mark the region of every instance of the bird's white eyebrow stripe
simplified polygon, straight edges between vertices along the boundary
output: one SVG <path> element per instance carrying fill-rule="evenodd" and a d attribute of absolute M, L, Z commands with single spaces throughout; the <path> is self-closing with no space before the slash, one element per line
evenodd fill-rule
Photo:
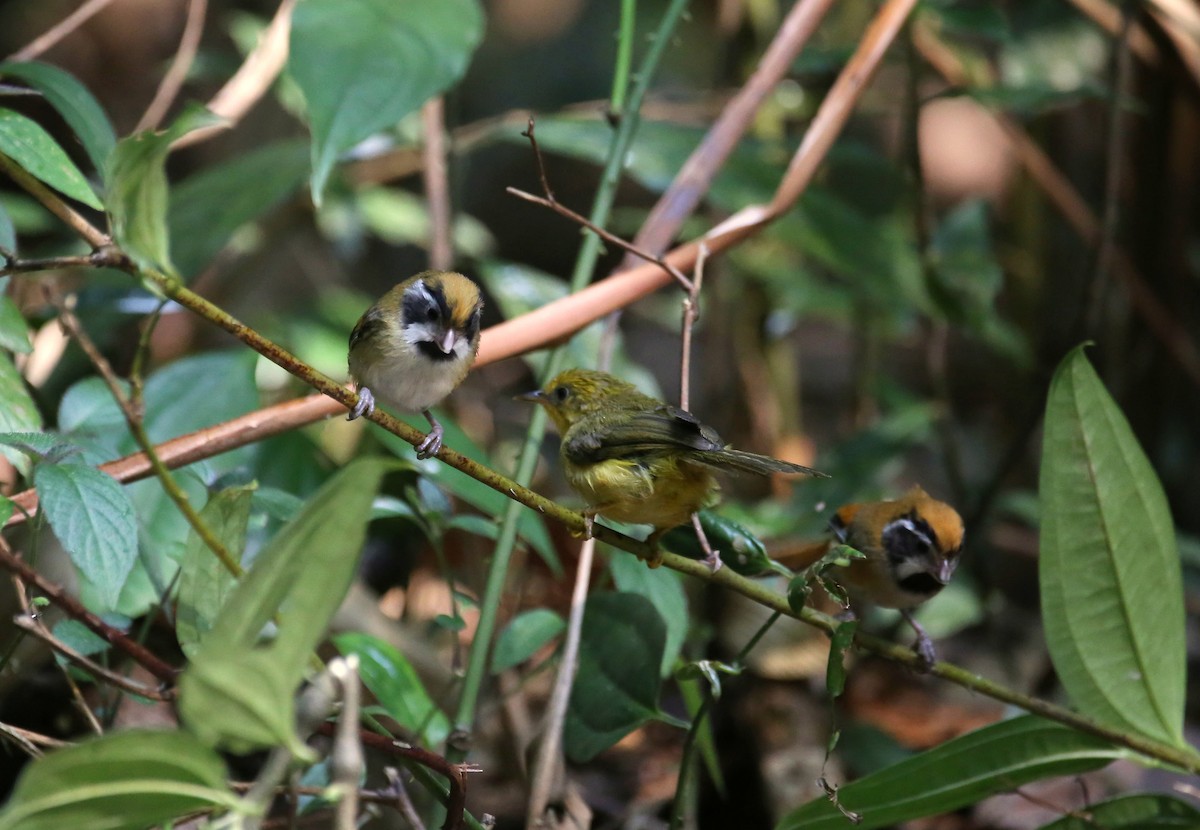
<path fill-rule="evenodd" d="M 886 525 L 883 532 L 885 535 L 897 527 L 904 529 L 921 539 L 926 545 L 933 546 L 933 542 L 926 533 L 919 529 L 913 521 L 906 517 L 902 517 L 893 521 Z"/>

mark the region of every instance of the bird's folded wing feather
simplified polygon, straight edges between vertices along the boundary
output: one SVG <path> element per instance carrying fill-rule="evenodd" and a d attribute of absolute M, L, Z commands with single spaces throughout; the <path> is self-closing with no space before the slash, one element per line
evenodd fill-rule
<path fill-rule="evenodd" d="M 563 452 L 568 459 L 576 463 L 590 464 L 613 459 L 637 460 L 662 455 L 669 452 L 683 450 L 709 451 L 723 449 L 723 443 L 714 429 L 702 423 L 690 413 L 675 407 L 664 405 L 653 409 L 611 417 L 599 416 L 579 425 L 563 444 Z"/>

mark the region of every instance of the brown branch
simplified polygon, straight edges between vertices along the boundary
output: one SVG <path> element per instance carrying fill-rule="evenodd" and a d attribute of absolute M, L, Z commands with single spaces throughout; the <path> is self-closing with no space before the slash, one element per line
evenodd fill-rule
<path fill-rule="evenodd" d="M 190 0 L 184 29 L 178 49 L 170 67 L 164 76 L 151 102 L 135 128 L 135 132 L 157 129 L 167 111 L 177 96 L 195 59 L 203 31 L 207 8 L 207 0 Z"/>
<path fill-rule="evenodd" d="M 111 239 L 71 207 L 49 188 L 6 155 L 0 152 L 0 169 L 34 197 L 54 215 L 70 227 L 95 249 L 105 248 L 111 245 Z"/>
<path fill-rule="evenodd" d="M 444 125 L 444 97 L 438 96 L 428 101 L 421 109 L 423 138 L 423 175 L 431 228 L 429 257 L 431 269 L 442 271 L 451 269 L 454 259 L 452 229 L 452 216 L 446 164 L 446 141 Z"/>
<path fill-rule="evenodd" d="M 801 0 L 793 5 L 752 75 L 727 104 L 702 141 L 689 157 L 650 212 L 633 242 L 639 248 L 661 254 L 707 192 L 715 176 L 751 124 L 759 107 L 791 69 L 794 60 L 832 4 L 832 0 Z M 618 270 L 626 270 L 634 264 L 627 257 Z"/>
<path fill-rule="evenodd" d="M 206 105 L 210 111 L 224 119 L 223 123 L 200 128 L 186 134 L 171 144 L 173 150 L 199 143 L 237 124 L 244 116 L 267 92 L 286 64 L 288 53 L 292 14 L 297 0 L 282 0 L 273 18 L 257 44 L 231 78 Z"/>
<path fill-rule="evenodd" d="M 100 617 L 90 611 L 61 587 L 47 579 L 31 567 L 11 549 L 6 541 L 0 536 L 0 566 L 14 574 L 27 584 L 32 585 L 69 616 L 87 627 L 115 648 L 124 653 L 167 686 L 174 685 L 178 671 L 151 652 L 144 646 L 103 621 Z"/>
<path fill-rule="evenodd" d="M 119 688 L 124 691 L 158 701 L 168 701 L 174 699 L 174 690 L 170 688 L 154 689 L 129 679 L 102 666 L 58 639 L 32 616 L 21 613 L 12 620 L 15 626 L 44 642 L 54 650 L 101 680 Z"/>
<path fill-rule="evenodd" d="M 113 0 L 88 0 L 65 18 L 28 44 L 6 58 L 5 61 L 20 62 L 33 60 L 80 27 L 89 19 L 110 4 Z"/>
<path fill-rule="evenodd" d="M 578 224 L 607 241 L 625 250 L 631 254 L 654 264 L 666 271 L 684 290 L 691 291 L 691 282 L 682 272 L 660 257 L 639 249 L 631 243 L 608 231 L 594 224 L 590 220 L 551 198 L 540 197 L 509 185 L 506 192 L 520 199 L 546 207 Z"/>

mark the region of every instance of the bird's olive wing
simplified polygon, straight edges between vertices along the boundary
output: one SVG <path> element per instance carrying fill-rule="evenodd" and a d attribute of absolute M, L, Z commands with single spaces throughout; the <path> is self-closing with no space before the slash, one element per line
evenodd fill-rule
<path fill-rule="evenodd" d="M 664 405 L 653 409 L 629 413 L 617 412 L 578 423 L 564 441 L 562 451 L 568 460 L 581 464 L 592 464 L 611 459 L 633 460 L 658 456 L 672 452 L 721 450 L 724 446 L 717 432 L 682 409 Z"/>
<path fill-rule="evenodd" d="M 382 312 L 377 305 L 373 305 L 360 318 L 350 334 L 349 346 L 351 350 L 361 341 L 372 338 L 381 333 L 385 326 Z"/>

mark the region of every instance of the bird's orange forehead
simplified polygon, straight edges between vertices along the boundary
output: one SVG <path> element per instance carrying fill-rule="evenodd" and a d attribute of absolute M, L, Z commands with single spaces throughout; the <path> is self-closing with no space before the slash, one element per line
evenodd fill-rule
<path fill-rule="evenodd" d="M 455 272 L 446 272 L 433 277 L 426 278 L 426 284 L 440 290 L 446 301 L 446 305 L 450 312 L 450 324 L 455 327 L 465 327 L 470 320 L 480 302 L 480 292 L 476 284 L 466 277 Z"/>

